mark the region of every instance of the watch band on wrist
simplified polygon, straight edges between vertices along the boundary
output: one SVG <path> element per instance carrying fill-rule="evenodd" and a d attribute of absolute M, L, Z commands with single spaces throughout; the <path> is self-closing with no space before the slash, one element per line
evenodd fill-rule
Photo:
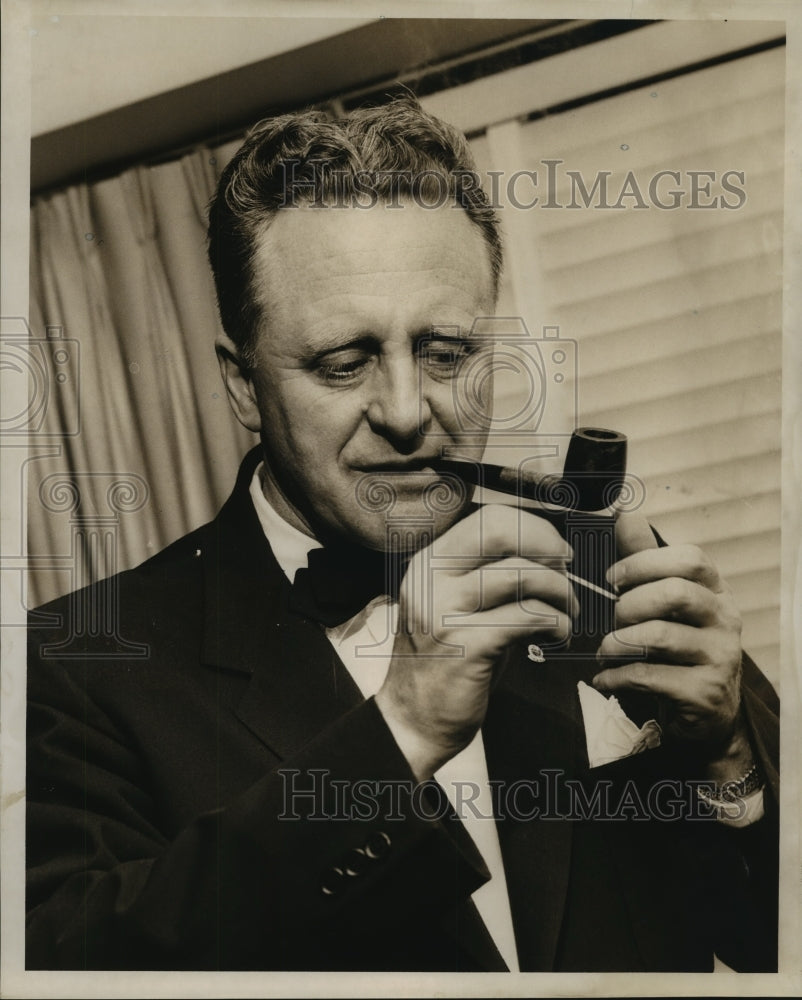
<path fill-rule="evenodd" d="M 753 762 L 749 769 L 739 778 L 726 781 L 718 785 L 712 782 L 709 788 L 697 788 L 699 796 L 708 801 L 730 803 L 746 797 L 762 788 L 764 783 L 763 778 L 757 763 Z"/>

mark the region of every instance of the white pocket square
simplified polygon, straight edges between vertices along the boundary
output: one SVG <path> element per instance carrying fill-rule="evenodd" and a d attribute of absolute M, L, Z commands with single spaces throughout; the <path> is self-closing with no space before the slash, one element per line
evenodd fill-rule
<path fill-rule="evenodd" d="M 640 728 L 627 716 L 615 696 L 606 697 L 583 681 L 578 681 L 578 691 L 585 729 L 588 758 L 591 769 L 661 745 L 661 729 L 656 720 L 649 720 Z"/>

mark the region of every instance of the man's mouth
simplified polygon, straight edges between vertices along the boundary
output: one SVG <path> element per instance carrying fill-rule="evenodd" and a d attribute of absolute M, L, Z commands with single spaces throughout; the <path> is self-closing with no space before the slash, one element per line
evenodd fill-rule
<path fill-rule="evenodd" d="M 374 465 L 358 467 L 356 471 L 366 475 L 397 474 L 411 474 L 416 473 L 435 474 L 438 461 L 437 457 L 428 457 L 419 459 L 412 459 L 395 462 L 395 461 L 380 463 Z"/>

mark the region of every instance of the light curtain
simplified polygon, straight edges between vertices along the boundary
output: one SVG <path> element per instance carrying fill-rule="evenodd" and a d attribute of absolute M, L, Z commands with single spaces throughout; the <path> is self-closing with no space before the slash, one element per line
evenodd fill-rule
<path fill-rule="evenodd" d="M 28 576 L 28 606 L 33 607 L 96 577 L 135 565 L 214 515 L 229 492 L 241 457 L 256 439 L 234 420 L 224 394 L 213 346 L 219 326 L 212 279 L 205 257 L 205 212 L 221 169 L 239 143 L 213 150 L 202 149 L 162 165 L 134 168 L 91 185 L 81 184 L 36 199 L 31 212 L 31 329 L 33 338 L 46 340 L 56 326 L 67 341 L 69 377 L 58 384 L 54 362 L 46 414 L 36 439 L 51 446 L 32 451 L 28 467 L 28 553 L 34 568 Z M 51 359 L 59 344 L 52 338 L 48 350 Z"/>

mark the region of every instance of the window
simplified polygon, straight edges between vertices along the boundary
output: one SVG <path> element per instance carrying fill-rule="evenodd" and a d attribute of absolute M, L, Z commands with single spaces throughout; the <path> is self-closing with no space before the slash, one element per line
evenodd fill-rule
<path fill-rule="evenodd" d="M 508 101 L 493 101 L 517 117 L 495 123 L 480 121 L 486 105 L 473 92 L 479 134 L 473 143 L 481 171 L 494 171 L 508 245 L 500 314 L 523 316 L 535 336 L 543 326 L 559 326 L 560 337 L 577 342 L 578 422 L 623 430 L 630 439 L 629 470 L 645 481 L 647 517 L 668 541 L 700 543 L 716 561 L 733 590 L 744 619 L 744 645 L 776 684 L 779 672 L 781 342 L 785 49 L 763 46 L 773 27 L 741 25 L 740 44 L 752 40 L 757 51 L 543 116 L 522 116 L 522 79 L 517 80 Z M 584 50 L 588 77 L 613 85 L 614 71 L 604 53 L 625 42 L 665 62 L 677 22 L 651 26 L 629 35 Z M 505 395 L 519 391 L 513 380 L 497 382 L 497 399 L 505 413 L 515 409 Z M 464 108 L 465 88 L 431 102 Z M 520 461 L 520 450 L 511 445 L 493 460 Z M 542 63 L 514 71 L 544 75 Z M 552 59 L 560 88 L 558 59 L 574 60 L 578 52 Z M 535 172 L 520 175 L 511 193 L 508 182 L 515 170 Z M 701 25 L 689 23 L 680 26 L 689 38 Z M 471 83 L 498 90 L 500 79 Z"/>

